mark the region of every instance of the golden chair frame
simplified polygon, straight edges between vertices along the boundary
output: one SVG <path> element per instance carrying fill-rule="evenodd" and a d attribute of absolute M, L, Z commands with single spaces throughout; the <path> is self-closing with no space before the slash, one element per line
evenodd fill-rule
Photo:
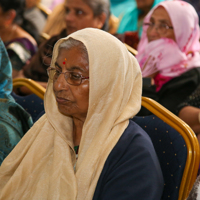
<path fill-rule="evenodd" d="M 15 78 L 17 79 L 13 79 L 13 89 L 15 89 L 19 87 L 24 86 L 31 90 L 32 92 L 42 99 L 44 99 L 44 94 L 46 90 L 44 87 L 43 87 L 38 83 L 33 80 L 25 78 Z"/>
<path fill-rule="evenodd" d="M 135 57 L 138 53 L 137 50 L 136 50 L 127 44 L 125 42 L 124 44 L 129 52 L 133 54 Z"/>
<path fill-rule="evenodd" d="M 185 141 L 187 148 L 187 158 L 185 167 L 180 187 L 179 192 L 179 196 L 178 200 L 184 200 L 188 197 L 190 190 L 191 190 L 197 176 L 199 165 L 200 158 L 199 157 L 199 144 L 195 134 L 189 126 L 179 118 L 161 105 L 155 101 L 151 99 L 146 97 L 142 97 L 142 105 L 166 123 L 172 127 L 179 132 Z"/>
<path fill-rule="evenodd" d="M 36 6 L 38 7 L 38 9 L 45 13 L 47 16 L 51 14 L 53 12 L 51 10 L 42 4 L 43 3 L 38 2 Z"/>

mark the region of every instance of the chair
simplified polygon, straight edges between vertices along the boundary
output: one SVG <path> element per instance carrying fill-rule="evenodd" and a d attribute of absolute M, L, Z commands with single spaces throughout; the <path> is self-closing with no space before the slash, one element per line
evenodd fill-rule
<path fill-rule="evenodd" d="M 37 3 L 37 5 L 36 5 L 38 9 L 46 15 L 47 18 L 52 12 L 52 11 L 41 3 L 39 3 L 41 2 Z"/>
<path fill-rule="evenodd" d="M 38 115 L 43 111 L 44 111 L 44 102 L 43 104 L 44 94 L 46 89 L 44 88 L 36 82 L 30 79 L 23 78 L 13 79 L 13 89 L 15 89 L 19 87 L 24 86 L 31 90 L 34 93 L 26 96 L 20 96 L 12 92 L 12 95 L 16 102 L 24 108 L 31 116 L 34 122 L 38 119 Z"/>
<path fill-rule="evenodd" d="M 163 193 L 162 200 L 182 200 L 186 199 L 195 181 L 197 174 L 199 166 L 199 145 L 196 137 L 194 133 L 190 127 L 184 122 L 165 108 L 155 101 L 149 98 L 142 97 L 142 105 L 154 114 L 149 116 L 143 117 L 134 116 L 133 120 L 143 128 L 149 135 L 152 140 L 155 149 L 160 163 L 164 178 L 165 184 Z"/>
<path fill-rule="evenodd" d="M 14 99 L 15 99 L 16 103 L 17 103 L 21 106 L 31 115 L 33 122 L 37 121 L 38 117 L 40 114 L 40 113 L 44 111 L 44 104 L 43 100 L 34 94 L 29 95 L 25 96 L 20 96 L 16 94 L 13 91 L 11 94 Z"/>
<path fill-rule="evenodd" d="M 33 80 L 25 78 L 15 78 L 17 79 L 13 79 L 13 89 L 15 89 L 19 87 L 24 86 L 31 90 L 33 93 L 42 99 L 44 99 L 44 94 L 46 90 L 46 89 L 39 84 Z"/>
<path fill-rule="evenodd" d="M 133 54 L 135 57 L 138 53 L 137 50 L 136 50 L 127 44 L 125 42 L 124 44 L 129 52 Z"/>
<path fill-rule="evenodd" d="M 109 28 L 108 32 L 111 34 L 115 34 L 117 31 L 119 24 L 119 19 L 115 16 L 111 14 L 109 20 Z"/>

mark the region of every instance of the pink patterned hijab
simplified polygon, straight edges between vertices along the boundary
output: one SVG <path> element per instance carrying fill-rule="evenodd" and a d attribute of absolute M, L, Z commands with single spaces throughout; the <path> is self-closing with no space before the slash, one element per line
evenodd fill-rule
<path fill-rule="evenodd" d="M 171 20 L 174 31 L 176 42 L 171 39 L 163 38 L 149 42 L 149 44 L 145 28 L 147 29 L 147 27 L 144 27 L 143 32 L 138 48 L 138 54 L 136 57 L 140 65 L 142 72 L 143 77 L 147 77 L 154 73 L 158 72 L 154 79 L 156 86 L 156 91 L 159 91 L 164 84 L 173 78 L 176 77 L 189 70 L 196 67 L 200 67 L 200 54 L 199 33 L 198 16 L 194 8 L 189 4 L 183 1 L 177 1 L 165 1 L 159 4 L 148 13 L 144 20 L 144 24 L 145 23 L 149 22 L 151 16 L 154 10 L 159 6 L 163 6 L 168 13 Z"/>

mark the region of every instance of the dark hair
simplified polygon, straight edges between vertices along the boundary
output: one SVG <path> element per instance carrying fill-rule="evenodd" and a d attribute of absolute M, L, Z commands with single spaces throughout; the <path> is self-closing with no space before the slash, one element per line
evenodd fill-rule
<path fill-rule="evenodd" d="M 26 3 L 25 5 L 25 0 L 0 0 L 0 7 L 1 7 L 3 12 L 6 12 L 12 9 L 14 9 L 16 12 L 16 16 L 14 20 L 14 22 L 18 24 L 19 25 L 21 25 L 23 22 L 23 14 L 25 9 Z"/>
<path fill-rule="evenodd" d="M 83 0 L 83 2 L 84 2 L 93 10 L 94 16 L 98 16 L 102 14 L 103 13 L 107 14 L 106 15 L 106 20 L 102 28 L 102 30 L 108 31 L 109 27 L 110 10 L 110 4 L 109 0 Z"/>

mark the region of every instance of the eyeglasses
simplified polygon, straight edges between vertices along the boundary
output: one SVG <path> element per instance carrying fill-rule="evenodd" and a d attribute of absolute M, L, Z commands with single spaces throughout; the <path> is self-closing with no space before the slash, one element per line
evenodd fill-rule
<path fill-rule="evenodd" d="M 81 84 L 83 79 L 89 79 L 89 77 L 84 77 L 80 74 L 76 72 L 61 72 L 57 69 L 52 67 L 50 67 L 47 69 L 47 73 L 50 79 L 55 81 L 56 80 L 57 80 L 60 74 L 64 74 L 65 80 L 66 80 L 68 84 L 72 85 L 76 85 L 77 86 Z"/>
<path fill-rule="evenodd" d="M 166 25 L 168 24 L 161 23 L 157 25 L 154 23 L 148 22 L 150 23 L 144 23 L 143 26 L 147 26 L 147 28 L 148 26 L 147 31 L 151 31 L 155 26 L 155 28 L 160 35 L 162 35 L 166 34 L 169 29 L 173 29 L 173 27 L 171 26 Z"/>

